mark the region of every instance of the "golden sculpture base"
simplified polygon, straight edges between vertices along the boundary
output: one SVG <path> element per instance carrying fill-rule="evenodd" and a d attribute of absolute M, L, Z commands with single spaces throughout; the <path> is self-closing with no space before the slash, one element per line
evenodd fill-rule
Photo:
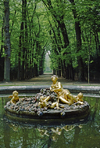
<path fill-rule="evenodd" d="M 53 120 L 60 119 L 74 119 L 72 120 L 79 118 L 79 119 L 83 118 L 88 115 L 89 111 L 89 105 L 85 100 L 82 105 L 80 104 L 74 103 L 74 104 L 70 106 L 66 104 L 59 103 L 59 106 L 64 106 L 64 108 L 57 109 L 56 106 L 54 109 L 44 108 L 40 108 L 35 100 L 35 98 L 33 97 L 29 98 L 21 98 L 21 100 L 15 104 L 12 104 L 10 101 L 4 106 L 6 114 L 13 117 L 17 117 L 21 119 L 25 118 L 28 119 L 55 119 Z"/>

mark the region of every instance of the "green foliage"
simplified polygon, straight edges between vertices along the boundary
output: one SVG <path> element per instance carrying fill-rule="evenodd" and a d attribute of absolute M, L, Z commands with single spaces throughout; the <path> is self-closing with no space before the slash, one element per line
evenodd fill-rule
<path fill-rule="evenodd" d="M 51 68 L 57 70 L 64 65 L 66 70 L 67 66 L 71 64 L 74 69 L 78 67 L 78 58 L 81 57 L 85 66 L 87 65 L 89 55 L 91 57 L 96 57 L 96 55 L 100 56 L 100 52 L 99 48 L 100 44 L 99 39 L 100 41 L 100 8 L 99 1 L 83 0 L 84 1 L 78 0 L 74 0 L 74 3 L 71 3 L 71 0 L 33 0 L 32 1 L 28 0 L 27 1 L 26 7 L 22 6 L 22 1 L 12 0 L 9 1 L 10 9 L 10 29 L 11 51 L 11 68 L 18 67 L 20 63 L 21 67 L 24 61 L 24 69 L 27 67 L 31 69 L 37 64 L 38 70 L 41 62 L 44 69 L 44 64 L 45 54 L 50 50 Z M 81 41 L 80 50 L 78 50 L 78 42 L 76 32 L 75 23 L 79 23 L 79 26 L 81 30 Z M 3 19 L 4 15 L 3 10 L 3 0 L 0 3 L 0 30 L 2 33 Z M 1 33 L 0 36 L 0 45 L 3 46 L 3 38 Z M 92 64 L 95 60 L 93 58 L 88 61 Z M 4 50 L 3 48 L 2 56 L 5 56 Z M 25 9 L 25 14 L 23 13 Z M 22 23 L 24 24 L 22 27 Z"/>

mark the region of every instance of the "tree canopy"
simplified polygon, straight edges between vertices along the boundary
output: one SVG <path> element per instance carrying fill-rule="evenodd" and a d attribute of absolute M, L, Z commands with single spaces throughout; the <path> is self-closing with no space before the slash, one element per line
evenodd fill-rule
<path fill-rule="evenodd" d="M 26 79 L 31 78 L 40 74 L 43 74 L 45 65 L 45 55 L 49 50 L 49 54 L 51 61 L 51 68 L 54 74 L 57 74 L 58 76 L 62 76 L 68 79 L 78 80 L 80 81 L 87 80 L 89 83 L 89 80 L 95 80 L 98 78 L 100 72 L 99 68 L 100 60 L 100 14 L 100 6 L 99 1 L 87 0 L 30 0 L 18 0 L 20 1 L 14 0 L 2 0 L 0 3 L 0 46 L 0 67 L 1 71 L 0 78 L 2 81 L 3 79 L 7 81 L 13 79 L 23 80 Z"/>

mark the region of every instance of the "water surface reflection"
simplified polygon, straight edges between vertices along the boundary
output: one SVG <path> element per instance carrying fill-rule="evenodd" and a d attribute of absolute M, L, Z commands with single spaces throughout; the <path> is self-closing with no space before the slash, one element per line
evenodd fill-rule
<path fill-rule="evenodd" d="M 5 148 L 66 148 L 64 147 L 73 148 L 99 148 L 100 144 L 100 98 L 85 98 L 85 99 L 91 106 L 91 112 L 89 117 L 88 118 L 87 122 L 83 122 L 71 124 L 61 125 L 63 124 L 57 125 L 42 126 L 40 123 L 36 125 L 37 124 L 22 123 L 16 122 L 9 120 L 6 119 L 4 115 L 4 106 L 8 100 L 6 99 L 8 98 L 0 98 L 0 147 Z"/>

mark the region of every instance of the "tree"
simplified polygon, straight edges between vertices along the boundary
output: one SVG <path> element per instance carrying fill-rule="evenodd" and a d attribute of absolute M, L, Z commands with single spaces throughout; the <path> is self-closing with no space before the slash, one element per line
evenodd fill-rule
<path fill-rule="evenodd" d="M 56 32 L 53 28 L 51 24 L 50 25 L 54 36 L 55 42 L 57 46 L 58 50 L 57 52 L 56 51 L 54 52 L 57 53 L 57 55 L 55 56 L 61 57 L 61 50 L 62 50 L 66 49 L 66 52 L 63 54 L 67 55 L 68 54 L 67 50 L 68 46 L 69 46 L 69 40 L 67 31 L 66 26 L 64 21 L 65 9 L 64 11 L 65 5 L 65 1 L 62 0 L 58 2 L 49 0 L 42 0 L 48 10 L 49 10 L 56 25 Z M 69 68 L 69 64 L 68 63 L 66 68 L 65 60 L 60 59 L 62 58 L 57 58 L 59 59 L 57 63 L 58 64 L 57 68 L 58 67 L 57 73 L 60 77 L 62 74 L 61 75 L 62 71 L 62 67 L 64 66 L 63 73 L 65 73 L 65 75 L 63 74 L 66 78 L 67 77 L 66 75 L 68 72 L 68 70 L 66 74 L 66 70 L 68 66 Z M 54 49 L 52 50 L 56 50 L 56 48 L 52 48 Z M 60 55 L 58 55 L 59 52 Z"/>
<path fill-rule="evenodd" d="M 75 25 L 76 37 L 77 51 L 77 53 L 81 51 L 82 46 L 81 35 L 81 27 L 80 23 L 79 18 L 78 19 L 79 14 L 77 14 L 77 12 L 74 0 L 68 0 L 71 2 L 72 6 L 72 10 L 75 21 Z M 77 56 L 78 63 L 78 67 L 79 71 L 78 80 L 81 81 L 85 79 L 84 76 L 84 68 L 83 61 L 81 55 Z"/>
<path fill-rule="evenodd" d="M 78 0 L 58 0 L 60 1 L 54 0 L 34 0 L 32 1 L 28 0 L 16 1 L 18 0 L 12 1 L 14 0 L 6 1 L 4 2 L 9 2 L 10 7 L 9 24 L 8 28 L 3 26 L 3 18 L 5 16 L 4 22 L 6 25 L 6 15 L 4 16 L 0 8 L 0 19 L 2 23 L 0 25 L 1 34 L 0 35 L 0 45 L 1 43 L 0 60 L 2 61 L 1 57 L 5 56 L 6 61 L 7 61 L 6 57 L 10 57 L 6 63 L 10 63 L 9 68 L 10 66 L 10 71 L 11 79 L 17 79 L 17 75 L 19 80 L 33 77 L 43 73 L 44 63 L 45 56 L 46 52 L 50 51 L 51 64 L 55 74 L 59 76 L 63 76 L 68 79 L 77 79 L 76 75 L 78 75 L 78 80 L 84 80 L 84 77 L 87 81 L 88 68 L 90 72 L 90 78 L 95 79 L 96 75 L 100 73 L 99 67 L 100 59 L 100 45 L 99 47 L 100 41 L 100 9 L 99 2 L 95 1 L 85 0 L 84 1 Z M 3 31 L 8 30 L 9 27 L 9 33 L 7 37 L 7 42 L 9 37 L 9 41 L 11 43 L 8 50 L 6 43 L 3 47 Z M 6 31 L 5 36 L 6 38 L 7 33 Z M 11 50 L 11 55 L 8 51 L 9 51 Z M 6 72 L 6 75 L 8 76 L 8 72 Z M 0 6 L 2 9 L 1 1 Z M 5 47 L 5 54 L 4 52 L 4 48 Z"/>
<path fill-rule="evenodd" d="M 9 0 L 4 0 L 4 11 L 5 15 L 4 20 L 4 47 L 5 51 L 4 66 L 4 80 L 6 81 L 10 81 L 10 41 L 9 26 Z"/>
<path fill-rule="evenodd" d="M 3 80 L 4 78 L 4 57 L 2 56 L 3 54 L 4 40 L 4 17 L 2 17 L 2 21 L 1 32 L 1 43 L 0 56 L 0 72 L 1 70 L 0 75 L 0 80 Z"/>

